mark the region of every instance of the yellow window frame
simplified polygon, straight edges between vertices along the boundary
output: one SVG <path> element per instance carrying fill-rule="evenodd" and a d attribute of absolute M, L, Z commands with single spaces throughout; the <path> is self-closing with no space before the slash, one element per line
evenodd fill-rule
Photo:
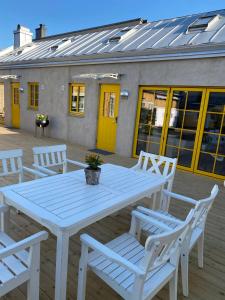
<path fill-rule="evenodd" d="M 29 109 L 38 110 L 39 102 L 39 83 L 37 82 L 28 82 L 28 107 Z M 34 98 L 32 100 L 32 88 L 34 88 L 34 92 L 38 87 L 38 98 L 35 91 L 34 93 L 33 94 Z M 34 104 L 31 103 L 33 102 Z"/>
<path fill-rule="evenodd" d="M 70 83 L 69 86 L 69 114 L 73 116 L 84 116 L 85 110 L 86 91 L 86 87 L 85 84 L 81 83 Z M 72 105 L 72 98 L 73 88 L 76 87 L 78 88 L 78 94 L 76 107 L 76 111 L 74 111 L 71 109 Z M 78 111 L 79 107 L 80 93 L 80 88 L 84 88 L 84 111 L 82 112 Z"/>
<path fill-rule="evenodd" d="M 136 155 L 137 140 L 138 134 L 139 125 L 142 99 L 143 90 L 148 89 L 154 90 L 155 91 L 159 90 L 163 91 L 167 91 L 167 97 L 165 105 L 165 116 L 164 118 L 162 131 L 160 145 L 159 154 L 162 155 L 163 155 L 162 150 L 163 152 L 164 138 L 164 134 L 167 121 L 168 113 L 168 109 L 167 109 L 169 105 L 168 104 L 170 97 L 170 90 L 172 90 L 168 87 L 154 86 L 140 86 L 139 89 L 138 103 L 136 116 L 135 127 L 134 137 L 133 146 L 133 157 L 138 158 L 138 155 Z"/>

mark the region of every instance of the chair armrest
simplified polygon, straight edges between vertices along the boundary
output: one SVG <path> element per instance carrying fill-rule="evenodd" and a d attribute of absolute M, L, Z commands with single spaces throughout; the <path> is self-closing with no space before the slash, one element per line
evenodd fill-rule
<path fill-rule="evenodd" d="M 67 162 L 71 164 L 79 166 L 85 168 L 89 166 L 87 164 L 72 160 L 68 159 L 67 158 Z"/>
<path fill-rule="evenodd" d="M 49 176 L 48 175 L 36 170 L 23 166 L 23 170 L 28 173 L 30 173 L 30 174 L 39 176 L 40 178 L 45 177 Z"/>
<path fill-rule="evenodd" d="M 9 207 L 6 205 L 2 205 L 4 204 L 0 205 L 0 213 L 3 213 L 8 211 Z"/>
<path fill-rule="evenodd" d="M 168 231 L 174 230 L 173 229 L 164 223 L 160 221 L 159 221 L 152 217 L 148 215 L 147 217 L 147 215 L 142 213 L 138 211 L 132 211 L 132 217 L 134 217 L 143 222 L 148 223 L 154 226 L 155 226 L 160 229 Z"/>
<path fill-rule="evenodd" d="M 139 276 L 144 276 L 145 274 L 144 270 L 141 269 L 127 260 L 123 257 L 116 253 L 112 250 L 106 246 L 102 244 L 90 236 L 86 234 L 82 234 L 80 238 L 81 238 L 82 243 L 83 243 L 90 248 L 96 251 L 102 255 L 115 263 L 120 264 L 118 265 L 122 266 L 127 269 Z"/>
<path fill-rule="evenodd" d="M 0 250 L 0 259 L 2 260 L 4 258 L 21 251 L 31 247 L 35 245 L 48 238 L 48 234 L 46 231 L 42 231 L 40 232 L 35 234 L 23 240 L 12 244 L 7 247 Z"/>
<path fill-rule="evenodd" d="M 45 167 L 40 166 L 35 164 L 33 164 L 33 167 L 36 169 L 40 170 L 42 172 L 47 174 L 48 175 L 57 175 L 58 173 Z"/>
<path fill-rule="evenodd" d="M 199 202 L 197 201 L 192 198 L 188 197 L 178 194 L 165 190 L 161 191 L 163 192 L 163 194 L 169 197 L 179 200 L 183 201 L 190 204 L 196 205 Z"/>
<path fill-rule="evenodd" d="M 167 216 L 159 212 L 155 211 L 152 210 L 144 207 L 139 206 L 135 209 L 137 209 L 137 211 L 143 213 L 141 214 L 145 214 L 151 217 L 154 217 L 163 221 L 166 221 L 170 222 L 175 223 L 178 225 L 183 224 L 183 221 L 173 218 L 169 216 Z"/>

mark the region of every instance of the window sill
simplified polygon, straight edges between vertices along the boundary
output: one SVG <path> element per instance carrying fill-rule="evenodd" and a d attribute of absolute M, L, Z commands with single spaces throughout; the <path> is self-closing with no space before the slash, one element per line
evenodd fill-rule
<path fill-rule="evenodd" d="M 69 116 L 81 118 L 84 118 L 85 116 L 85 114 L 83 113 L 77 113 L 69 112 Z"/>

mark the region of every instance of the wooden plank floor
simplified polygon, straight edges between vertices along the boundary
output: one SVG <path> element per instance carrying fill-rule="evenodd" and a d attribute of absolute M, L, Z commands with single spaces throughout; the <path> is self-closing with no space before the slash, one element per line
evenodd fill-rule
<path fill-rule="evenodd" d="M 208 177 L 204 177 L 181 171 L 177 171 L 174 186 L 174 191 L 200 199 L 208 194 L 212 187 L 216 182 L 220 187 L 220 192 L 209 215 L 206 229 L 204 270 L 198 269 L 196 261 L 196 250 L 193 250 L 190 257 L 190 294 L 189 298 L 183 298 L 181 291 L 181 283 L 179 279 L 179 292 L 178 299 L 207 300 L 220 300 L 225 299 L 225 189 L 222 182 Z M 24 148 L 24 163 L 29 167 L 32 163 L 32 155 L 31 150 L 33 146 L 64 143 L 63 141 L 47 138 L 36 138 L 30 134 L 19 130 L 17 131 L 0 127 L 0 150 L 20 148 Z M 98 222 L 82 231 L 90 234 L 102 242 L 106 242 L 111 239 L 128 230 L 130 221 L 130 215 L 131 207 L 122 210 L 115 215 L 110 216 Z M 56 240 L 51 234 L 49 239 L 42 244 L 41 255 L 41 270 L 40 299 L 45 300 L 54 299 L 55 254 L 56 244 Z M 77 274 L 80 250 L 79 234 L 71 238 L 70 247 L 67 299 L 76 299 L 77 281 Z M 10 234 L 14 239 L 19 240 L 24 238 L 42 229 L 39 225 L 23 214 L 19 215 L 12 211 L 11 218 Z M 121 299 L 117 294 L 100 280 L 93 274 L 89 271 L 87 283 L 87 300 L 112 300 Z M 72 145 L 67 143 L 69 158 L 83 161 L 87 150 L 86 148 L 76 145 Z M 24 285 L 1 298 L 7 300 L 26 300 L 26 285 Z M 110 162 L 126 166 L 132 166 L 136 161 L 130 158 L 124 158 L 117 155 L 103 157 L 105 162 Z M 173 212 L 180 216 L 184 216 L 186 211 L 182 205 L 177 203 L 172 205 Z M 153 299 L 168 300 L 168 286 L 158 293 L 158 295 Z M 15 182 L 15 179 L 9 180 L 0 179 L 0 186 Z"/>

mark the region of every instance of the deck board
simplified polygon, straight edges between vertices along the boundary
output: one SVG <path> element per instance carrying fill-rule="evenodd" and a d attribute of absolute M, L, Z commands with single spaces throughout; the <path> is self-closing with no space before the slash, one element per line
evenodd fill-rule
<path fill-rule="evenodd" d="M 196 249 L 193 250 L 190 257 L 190 294 L 189 298 L 183 298 L 181 291 L 181 282 L 179 277 L 178 299 L 205 300 L 225 300 L 225 191 L 223 182 L 209 177 L 201 176 L 178 170 L 175 177 L 174 187 L 174 191 L 180 193 L 200 199 L 207 195 L 215 183 L 219 184 L 220 192 L 209 215 L 206 228 L 205 251 L 204 269 L 202 270 L 197 267 L 197 256 Z M 0 126 L 0 150 L 20 148 L 24 148 L 24 164 L 31 167 L 32 161 L 32 154 L 31 150 L 33 146 L 46 145 L 65 143 L 65 141 L 49 138 L 36 138 L 32 134 L 19 130 L 11 130 Z M 86 232 L 101 241 L 106 242 L 129 230 L 131 207 L 128 207 L 102 220 L 101 220 L 81 231 Z M 48 300 L 53 299 L 54 294 L 55 258 L 56 240 L 54 236 L 50 235 L 49 239 L 43 242 L 41 252 L 41 270 L 40 293 L 40 300 Z M 76 299 L 77 277 L 78 265 L 80 254 L 80 247 L 79 234 L 71 238 L 69 256 L 68 287 L 67 300 Z M 10 234 L 14 239 L 19 240 L 44 228 L 23 214 L 18 215 L 12 209 L 10 217 L 11 218 L 10 227 Z M 121 299 L 116 293 L 92 273 L 88 272 L 86 300 L 103 300 L 108 299 L 112 300 Z M 68 157 L 72 159 L 83 161 L 88 148 L 77 145 L 72 145 L 68 143 Z M 115 155 L 104 156 L 104 161 L 125 166 L 131 166 L 135 164 L 136 160 L 131 158 L 126 158 Z M 5 300 L 26 300 L 26 285 L 24 285 L 1 298 Z M 181 217 L 186 215 L 181 203 L 172 204 L 172 212 Z M 168 287 L 163 288 L 153 300 L 168 300 Z M 5 179 L 0 178 L 0 187 L 15 182 L 15 178 Z M 141 201 L 146 203 L 146 200 Z"/>

